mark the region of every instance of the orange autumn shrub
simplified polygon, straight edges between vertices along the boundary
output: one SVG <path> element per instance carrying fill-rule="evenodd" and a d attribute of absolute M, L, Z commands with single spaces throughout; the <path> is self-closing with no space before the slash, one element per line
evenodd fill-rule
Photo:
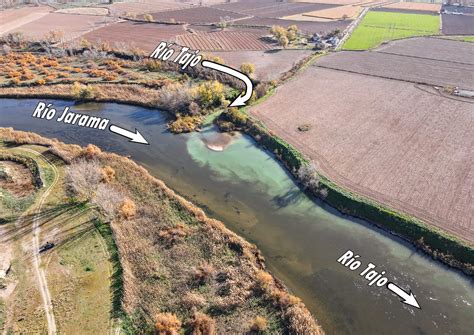
<path fill-rule="evenodd" d="M 116 173 L 114 169 L 112 167 L 108 166 L 104 166 L 101 171 L 102 173 L 102 181 L 106 183 L 109 183 L 115 180 Z"/>
<path fill-rule="evenodd" d="M 177 335 L 181 329 L 181 323 L 179 319 L 173 314 L 169 313 L 158 313 L 156 316 L 155 330 L 155 334 L 160 335 Z"/>
<path fill-rule="evenodd" d="M 83 156 L 84 156 L 89 159 L 91 159 L 95 157 L 101 153 L 101 149 L 98 147 L 92 144 L 89 144 L 83 151 Z"/>
<path fill-rule="evenodd" d="M 126 198 L 122 203 L 119 209 L 119 212 L 120 216 L 127 220 L 133 218 L 136 214 L 136 206 L 134 202 L 130 199 Z"/>

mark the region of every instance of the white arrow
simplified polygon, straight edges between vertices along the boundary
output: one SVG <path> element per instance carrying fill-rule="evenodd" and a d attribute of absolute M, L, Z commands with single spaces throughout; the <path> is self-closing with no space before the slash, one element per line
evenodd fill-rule
<path fill-rule="evenodd" d="M 249 77 L 243 73 L 236 70 L 227 66 L 210 61 L 204 60 L 202 62 L 202 66 L 207 68 L 211 68 L 220 72 L 228 74 L 237 78 L 241 80 L 245 83 L 246 87 L 245 94 L 237 97 L 228 107 L 232 107 L 245 106 L 247 101 L 251 98 L 253 90 L 253 84 Z"/>
<path fill-rule="evenodd" d="M 122 128 L 115 125 L 110 125 L 109 130 L 114 133 L 118 134 L 127 138 L 130 139 L 130 142 L 137 143 L 145 144 L 149 144 L 137 129 L 135 129 L 135 133 Z"/>
<path fill-rule="evenodd" d="M 395 284 L 391 282 L 387 283 L 387 288 L 394 293 L 403 299 L 403 300 L 400 301 L 411 306 L 421 309 L 415 297 L 411 291 L 408 293 Z"/>

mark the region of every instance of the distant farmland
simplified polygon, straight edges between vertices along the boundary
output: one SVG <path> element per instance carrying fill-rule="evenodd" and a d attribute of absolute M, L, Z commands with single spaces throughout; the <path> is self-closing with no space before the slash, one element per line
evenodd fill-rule
<path fill-rule="evenodd" d="M 202 23 L 217 23 L 223 18 L 227 17 L 232 20 L 246 17 L 247 16 L 235 12 L 208 7 L 195 7 L 185 9 L 160 12 L 152 13 L 151 14 L 156 21 L 167 22 L 180 22 L 193 24 Z"/>
<path fill-rule="evenodd" d="M 474 90 L 474 82 L 473 77 L 469 75 L 474 73 L 474 65 L 465 63 L 454 63 L 447 61 L 436 60 L 432 59 L 411 57 L 389 53 L 368 51 L 364 52 L 350 51 L 341 51 L 322 58 L 316 63 L 316 66 L 337 70 L 373 76 L 395 79 L 417 83 L 439 86 L 448 86 L 457 87 Z M 472 50 L 472 45 L 467 43 L 455 42 L 464 44 Z"/>
<path fill-rule="evenodd" d="M 467 15 L 463 15 L 443 14 L 442 19 L 443 26 L 442 28 L 443 34 L 450 35 L 474 35 L 474 14 Z"/>
<path fill-rule="evenodd" d="M 176 40 L 181 45 L 187 46 L 195 50 L 216 51 L 247 50 L 265 50 L 275 48 L 275 45 L 262 40 L 261 35 L 257 33 L 237 31 L 218 31 L 214 32 L 199 32 L 192 34 L 185 34 L 177 36 Z"/>
<path fill-rule="evenodd" d="M 439 34 L 439 16 L 432 15 L 374 11 L 369 11 L 343 46 L 344 50 L 365 50 L 373 48 L 379 45 L 383 42 L 398 39 L 415 36 L 434 35 Z"/>

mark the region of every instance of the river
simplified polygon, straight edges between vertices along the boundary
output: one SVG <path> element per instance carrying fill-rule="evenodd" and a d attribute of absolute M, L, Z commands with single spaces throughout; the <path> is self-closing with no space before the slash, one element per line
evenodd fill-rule
<path fill-rule="evenodd" d="M 19 100 L 1 99 L 0 126 L 35 132 L 48 137 L 57 138 L 67 143 L 87 144 L 93 143 L 105 150 L 127 155 L 144 166 L 155 176 L 184 196 L 206 210 L 209 215 L 221 220 L 232 230 L 258 246 L 265 256 L 270 271 L 283 280 L 294 294 L 302 298 L 328 334 L 471 334 L 474 327 L 474 283 L 472 279 L 431 259 L 400 239 L 392 236 L 362 221 L 341 215 L 330 207 L 312 200 L 299 189 L 278 162 L 247 137 L 239 134 L 223 140 L 224 148 L 220 148 L 216 132 L 211 127 L 200 133 L 173 135 L 166 130 L 166 116 L 161 112 L 133 106 L 113 104 L 84 104 L 71 107 L 72 111 L 109 118 L 114 123 L 132 130 L 137 128 L 151 144 L 147 145 L 129 143 L 126 139 L 108 132 L 30 117 L 38 101 L 33 99 Z M 363 268 L 370 262 L 376 265 L 379 272 L 384 270 L 387 278 L 405 289 L 413 291 L 422 309 L 418 310 L 400 302 L 398 298 L 384 287 L 368 286 L 365 279 L 336 261 L 348 248 L 358 254 Z M 72 102 L 47 100 L 59 110 Z M 209 150 L 208 145 L 220 151 Z"/>

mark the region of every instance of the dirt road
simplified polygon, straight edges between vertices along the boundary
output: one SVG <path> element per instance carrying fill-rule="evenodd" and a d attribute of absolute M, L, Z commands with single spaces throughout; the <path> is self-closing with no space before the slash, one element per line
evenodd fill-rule
<path fill-rule="evenodd" d="M 41 212 L 41 209 L 45 201 L 56 184 L 59 178 L 57 168 L 44 156 L 39 152 L 29 149 L 23 148 L 22 150 L 35 154 L 43 159 L 51 167 L 54 174 L 54 180 L 41 197 L 38 203 L 33 220 L 32 235 L 33 233 L 32 242 L 33 264 L 34 266 L 39 287 L 47 320 L 48 328 L 48 334 L 52 335 L 57 333 L 56 325 L 50 293 L 48 287 L 45 271 L 41 266 L 41 255 L 39 254 L 40 240 L 40 229 L 38 216 Z"/>

